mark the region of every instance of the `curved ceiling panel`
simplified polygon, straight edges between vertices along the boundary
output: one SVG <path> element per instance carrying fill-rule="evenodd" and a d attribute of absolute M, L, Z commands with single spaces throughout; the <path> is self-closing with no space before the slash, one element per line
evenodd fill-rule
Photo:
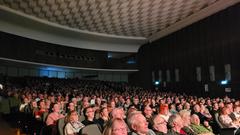
<path fill-rule="evenodd" d="M 15 16 L 22 16 L 28 22 L 31 18 L 32 22 L 26 29 L 35 28 L 40 27 L 43 33 L 47 33 L 47 36 L 42 35 L 45 39 L 30 35 L 31 38 L 37 38 L 40 40 L 45 40 L 52 43 L 59 43 L 63 45 L 84 47 L 88 49 L 119 51 L 130 52 L 136 52 L 139 46 L 147 42 L 148 40 L 151 41 L 158 39 L 208 16 L 226 8 L 239 2 L 240 0 L 0 0 L 0 9 L 9 13 L 1 13 L 1 21 L 6 23 L 6 18 L 3 18 L 4 14 L 12 14 L 10 21 L 18 19 L 18 23 L 14 22 L 15 27 L 22 27 L 23 23 L 20 18 Z M 91 48 L 81 44 L 86 44 L 86 42 L 81 42 L 81 38 L 85 41 L 96 41 Z M 63 37 L 67 35 L 71 35 L 68 40 Z M 84 40 L 87 36 L 91 40 Z M 26 36 L 30 31 L 27 31 L 24 36 Z M 124 46 L 117 49 L 119 45 Z M 62 33 L 53 33 L 56 32 L 62 31 Z M 43 31 L 45 29 L 53 31 Z M 50 36 L 52 40 L 46 38 Z M 44 24 L 42 27 L 39 23 Z M 56 39 L 56 35 L 60 37 Z M 38 34 L 34 29 L 36 35 Z M 23 32 L 21 30 L 18 34 Z M 67 43 L 64 42 L 65 39 Z"/>

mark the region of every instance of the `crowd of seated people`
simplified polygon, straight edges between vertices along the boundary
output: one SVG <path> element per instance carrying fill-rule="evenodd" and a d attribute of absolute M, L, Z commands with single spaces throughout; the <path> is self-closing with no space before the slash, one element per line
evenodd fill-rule
<path fill-rule="evenodd" d="M 104 135 L 194 135 L 207 135 L 218 134 L 220 128 L 217 122 L 218 121 L 226 128 L 235 128 L 235 134 L 239 134 L 240 120 L 240 101 L 229 97 L 219 98 L 199 97 L 183 94 L 179 94 L 168 92 L 163 92 L 156 90 L 145 90 L 141 88 L 129 86 L 127 83 L 122 83 L 91 80 L 69 79 L 21 77 L 23 78 L 10 79 L 4 83 L 4 87 L 0 92 L 0 109 L 1 115 L 8 120 L 18 123 L 23 132 L 30 134 L 72 135 L 85 134 L 84 129 L 90 125 L 96 125 L 97 129 Z M 61 129 L 63 133 L 61 134 L 58 128 L 60 119 L 63 123 Z M 216 121 L 215 117 L 216 113 L 218 116 Z"/>

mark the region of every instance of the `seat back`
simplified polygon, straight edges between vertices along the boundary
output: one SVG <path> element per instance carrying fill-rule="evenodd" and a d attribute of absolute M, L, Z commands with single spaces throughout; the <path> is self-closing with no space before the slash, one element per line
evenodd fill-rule
<path fill-rule="evenodd" d="M 100 113 L 95 113 L 95 119 L 99 119 L 100 117 Z"/>
<path fill-rule="evenodd" d="M 42 120 L 44 124 L 45 123 L 48 115 L 48 112 L 44 112 L 42 116 Z"/>
<path fill-rule="evenodd" d="M 215 113 L 214 117 L 217 123 L 221 129 L 224 128 L 224 127 L 219 120 L 219 113 Z"/>
<path fill-rule="evenodd" d="M 81 122 L 85 120 L 85 116 L 84 115 L 80 115 L 79 118 L 80 123 Z"/>
<path fill-rule="evenodd" d="M 92 125 L 88 125 L 83 128 L 82 127 L 81 134 L 94 135 L 102 135 L 102 134 L 97 125 L 98 124 L 90 124 Z"/>
<path fill-rule="evenodd" d="M 40 135 L 52 135 L 52 130 L 50 126 L 43 126 L 40 131 Z"/>
<path fill-rule="evenodd" d="M 57 123 L 57 127 L 59 135 L 64 135 L 65 119 L 66 118 L 63 118 L 59 119 Z"/>

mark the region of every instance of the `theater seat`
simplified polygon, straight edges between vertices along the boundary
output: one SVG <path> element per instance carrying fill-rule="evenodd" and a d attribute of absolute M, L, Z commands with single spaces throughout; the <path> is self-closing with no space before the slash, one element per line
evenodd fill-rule
<path fill-rule="evenodd" d="M 88 135 L 102 135 L 102 134 L 97 125 L 98 124 L 90 124 L 92 125 L 88 125 L 83 128 L 80 132 L 81 132 L 81 135 L 87 134 Z"/>
<path fill-rule="evenodd" d="M 100 113 L 95 113 L 95 119 L 99 119 L 100 117 Z"/>
<path fill-rule="evenodd" d="M 51 132 L 52 134 L 51 130 L 52 129 L 48 126 L 43 126 L 40 131 L 40 135 L 52 135 Z"/>
<path fill-rule="evenodd" d="M 66 118 L 62 118 L 58 120 L 57 125 L 59 135 L 64 135 L 65 119 Z"/>
<path fill-rule="evenodd" d="M 43 123 L 45 123 L 48 115 L 48 112 L 44 112 L 42 118 Z"/>
<path fill-rule="evenodd" d="M 79 121 L 81 122 L 85 120 L 85 116 L 81 115 L 79 117 Z"/>

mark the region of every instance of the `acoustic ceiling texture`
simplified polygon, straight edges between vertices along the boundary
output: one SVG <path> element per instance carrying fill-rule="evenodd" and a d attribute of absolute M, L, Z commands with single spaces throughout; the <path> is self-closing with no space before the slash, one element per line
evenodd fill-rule
<path fill-rule="evenodd" d="M 193 23 L 212 14 L 239 2 L 239 0 L 0 0 L 0 5 L 3 10 L 9 9 L 22 14 L 45 21 L 73 29 L 101 34 L 125 37 L 140 38 L 152 41 L 164 36 Z"/>

